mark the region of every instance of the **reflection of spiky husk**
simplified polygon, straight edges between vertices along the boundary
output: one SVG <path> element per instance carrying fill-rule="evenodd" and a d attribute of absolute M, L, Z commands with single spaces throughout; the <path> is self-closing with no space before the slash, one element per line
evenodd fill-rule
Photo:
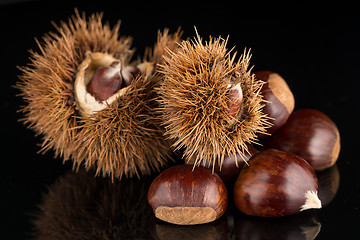
<path fill-rule="evenodd" d="M 38 43 L 41 53 L 31 52 L 31 64 L 21 69 L 23 73 L 17 86 L 22 92 L 22 96 L 27 103 L 22 109 L 25 115 L 23 121 L 38 134 L 43 136 L 42 151 L 54 149 L 56 155 L 60 155 L 66 160 L 72 158 L 77 166 L 84 162 L 88 168 L 97 163 L 97 174 L 107 174 L 116 177 L 137 175 L 155 170 L 165 163 L 169 152 L 168 144 L 161 139 L 163 130 L 158 126 L 152 109 L 155 103 L 152 89 L 158 78 L 141 76 L 133 82 L 125 95 L 113 102 L 109 108 L 94 114 L 90 117 L 81 117 L 78 111 L 76 100 L 74 96 L 74 82 L 78 67 L 84 59 L 87 52 L 101 52 L 111 54 L 115 58 L 121 58 L 126 63 L 130 62 L 133 52 L 130 48 L 131 39 L 127 37 L 119 37 L 120 22 L 112 30 L 108 24 L 102 25 L 102 14 L 94 14 L 87 21 L 85 14 L 81 15 L 77 12 L 67 23 L 63 22 L 56 28 L 58 33 L 51 33 L 44 36 L 43 43 Z"/>
<path fill-rule="evenodd" d="M 215 39 L 211 38 L 209 42 L 203 43 L 199 36 L 193 41 L 183 41 L 177 51 L 170 52 L 169 57 L 165 57 L 165 62 L 162 66 L 161 72 L 165 75 L 164 81 L 158 91 L 160 95 L 161 112 L 163 116 L 167 136 L 175 141 L 176 148 L 184 148 L 184 155 L 188 162 L 195 161 L 195 166 L 203 161 L 213 163 L 217 160 L 222 163 L 225 154 L 233 155 L 247 151 L 246 143 L 255 143 L 257 133 L 264 132 L 268 124 L 265 116 L 262 112 L 262 97 L 260 92 L 263 82 L 254 78 L 254 75 L 250 73 L 249 65 L 250 55 L 246 52 L 235 62 L 235 53 L 232 57 L 226 46 L 226 41 L 220 38 Z M 228 112 L 229 97 L 227 93 L 229 84 L 234 86 L 240 82 L 244 97 L 241 112 L 234 118 Z"/>
<path fill-rule="evenodd" d="M 39 206 L 39 211 L 34 214 L 33 223 L 35 227 L 33 233 L 35 239 L 42 240 L 53 239 L 57 240 L 66 239 L 150 239 L 147 229 L 148 220 L 152 218 L 152 211 L 150 207 L 147 203 L 147 191 L 151 181 L 150 177 L 145 177 L 140 180 L 135 178 L 112 182 L 110 178 L 94 178 L 92 173 L 86 172 L 82 169 L 77 173 L 70 172 L 58 179 L 53 185 L 49 187 L 48 193 L 44 195 L 43 200 Z"/>

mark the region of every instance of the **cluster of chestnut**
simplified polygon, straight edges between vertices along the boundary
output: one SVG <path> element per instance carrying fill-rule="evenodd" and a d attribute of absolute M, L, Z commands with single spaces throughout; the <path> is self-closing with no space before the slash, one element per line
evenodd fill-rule
<path fill-rule="evenodd" d="M 229 187 L 232 187 L 234 204 L 242 212 L 248 215 L 267 217 L 276 217 L 292 215 L 308 209 L 321 208 L 321 202 L 318 197 L 318 181 L 315 171 L 321 171 L 334 165 L 338 157 L 340 149 L 340 137 L 338 129 L 332 120 L 322 112 L 312 109 L 302 109 L 293 112 L 295 103 L 293 95 L 286 82 L 279 74 L 268 71 L 255 72 L 256 77 L 266 82 L 261 90 L 266 104 L 263 110 L 271 118 L 273 126 L 268 129 L 269 136 L 263 135 L 259 136 L 263 143 L 261 151 L 250 145 L 245 153 L 245 161 L 235 161 L 234 157 L 229 156 L 224 159 L 222 167 L 215 165 L 214 172 L 206 166 L 193 168 L 193 166 L 185 164 L 166 169 L 155 178 L 150 187 L 148 194 L 148 200 L 157 218 L 167 222 L 182 225 L 202 224 L 216 220 L 224 214 L 227 208 Z"/>

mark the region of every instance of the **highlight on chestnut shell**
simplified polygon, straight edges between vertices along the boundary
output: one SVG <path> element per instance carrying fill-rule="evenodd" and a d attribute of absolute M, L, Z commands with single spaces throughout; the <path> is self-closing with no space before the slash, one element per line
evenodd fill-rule
<path fill-rule="evenodd" d="M 256 154 L 249 162 L 249 166 L 245 166 L 240 173 L 234 187 L 234 202 L 238 209 L 245 214 L 264 217 L 278 217 L 292 215 L 308 209 L 317 208 L 321 208 L 321 203 L 318 197 L 318 183 L 316 175 L 311 166 L 303 159 L 295 154 L 273 149 L 267 149 Z"/>
<path fill-rule="evenodd" d="M 211 222 L 221 217 L 226 211 L 228 200 L 227 191 L 225 185 L 216 173 L 212 174 L 211 170 L 203 167 L 198 167 L 194 169 L 192 166 L 184 164 L 166 169 L 155 178 L 150 187 L 148 193 L 148 201 L 154 212 L 156 217 L 167 222 L 180 225 L 190 225 L 201 224 Z"/>
<path fill-rule="evenodd" d="M 274 148 L 294 153 L 304 159 L 317 171 L 323 170 L 332 166 L 336 163 L 340 152 L 340 134 L 336 125 L 327 115 L 320 111 L 313 109 L 301 109 L 294 112 L 289 118 L 285 125 L 280 129 L 270 138 L 265 142 L 264 146 L 267 148 Z"/>
<path fill-rule="evenodd" d="M 250 60 L 250 51 L 245 50 L 243 54 L 236 60 L 236 52 L 227 49 L 227 40 L 220 38 L 212 38 L 204 43 L 199 35 L 193 40 L 182 41 L 176 51 L 169 51 L 169 56 L 164 57 L 164 62 L 160 67 L 160 72 L 165 76 L 158 90 L 160 98 L 160 112 L 165 129 L 165 136 L 174 141 L 175 150 L 183 149 L 185 162 L 194 162 L 194 166 L 199 166 L 203 163 L 213 166 L 220 158 L 220 166 L 226 155 L 234 155 L 245 152 L 248 144 L 257 143 L 257 134 L 266 132 L 266 128 L 270 126 L 266 115 L 261 111 L 264 104 L 260 90 L 263 85 L 263 81 L 259 80 L 251 73 Z"/>

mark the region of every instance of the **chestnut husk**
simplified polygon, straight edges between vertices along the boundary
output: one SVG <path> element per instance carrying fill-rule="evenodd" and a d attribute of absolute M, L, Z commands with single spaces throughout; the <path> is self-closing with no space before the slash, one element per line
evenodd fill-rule
<path fill-rule="evenodd" d="M 155 88 L 161 79 L 152 67 L 143 69 L 140 63 L 135 62 L 141 73 L 128 84 L 117 92 L 101 104 L 95 98 L 94 102 L 101 107 L 88 111 L 84 109 L 76 90 L 76 80 L 82 80 L 86 75 L 91 76 L 86 65 L 95 62 L 87 58 L 89 54 L 103 60 L 105 55 L 108 62 L 101 61 L 100 66 L 95 66 L 92 70 L 96 71 L 97 67 L 105 67 L 115 60 L 121 60 L 124 68 L 129 67 L 134 51 L 131 47 L 132 38 L 119 35 L 120 20 L 112 29 L 109 23 L 102 24 L 103 13 L 92 14 L 89 18 L 75 10 L 75 15 L 70 18 L 68 22 L 62 22 L 56 26 L 57 33 L 46 34 L 41 41 L 37 41 L 40 52 L 31 51 L 30 64 L 21 68 L 22 74 L 16 86 L 21 91 L 21 95 L 26 103 L 20 110 L 24 115 L 22 121 L 38 135 L 42 136 L 40 153 L 53 150 L 56 157 L 62 157 L 64 162 L 71 160 L 75 170 L 82 166 L 89 170 L 95 168 L 95 175 L 109 176 L 113 179 L 125 177 L 139 177 L 158 171 L 168 163 L 171 158 L 172 151 L 169 143 L 163 136 L 164 129 L 156 112 L 158 105 Z M 160 53 L 177 47 L 176 42 L 180 39 L 179 32 L 173 35 L 164 30 L 164 33 L 159 32 L 158 41 L 153 53 L 148 59 L 151 65 L 161 64 L 162 59 Z M 86 95 L 86 86 L 82 85 L 83 89 Z"/>

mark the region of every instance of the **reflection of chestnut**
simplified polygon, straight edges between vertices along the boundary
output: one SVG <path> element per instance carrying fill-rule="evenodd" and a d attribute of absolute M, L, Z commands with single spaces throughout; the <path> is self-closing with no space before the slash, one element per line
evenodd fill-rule
<path fill-rule="evenodd" d="M 274 148 L 294 153 L 308 161 L 315 170 L 322 170 L 331 166 L 334 165 L 338 157 L 340 150 L 340 137 L 338 129 L 332 120 L 322 112 L 312 109 L 302 109 L 296 111 L 291 115 L 286 124 L 273 135 L 265 144 L 265 148 Z"/>
<path fill-rule="evenodd" d="M 214 170 L 220 177 L 226 185 L 227 184 L 234 184 L 241 170 L 245 164 L 245 161 L 247 161 L 254 155 L 259 151 L 254 147 L 250 145 L 247 145 L 248 149 L 248 151 L 244 153 L 244 159 L 239 155 L 241 154 L 236 154 L 236 162 L 234 156 L 225 155 L 223 162 L 221 169 L 220 168 L 218 161 L 215 161 Z M 209 163 L 211 162 L 207 162 L 207 166 L 206 163 L 202 162 L 202 166 L 212 169 L 212 164 Z M 237 160 L 237 165 L 236 163 Z"/>
<path fill-rule="evenodd" d="M 294 108 L 295 102 L 294 97 L 291 91 L 286 82 L 279 74 L 268 71 L 260 71 L 255 73 L 256 79 L 260 79 L 265 82 L 261 91 L 263 95 L 264 100 L 268 101 L 263 108 L 263 112 L 273 119 L 269 121 L 274 125 L 266 130 L 267 132 L 272 134 L 280 128 L 286 121 L 292 112 Z"/>
<path fill-rule="evenodd" d="M 340 173 L 338 168 L 336 164 L 330 168 L 323 171 L 317 172 L 318 181 L 319 187 L 319 198 L 321 201 L 323 206 L 325 206 L 329 204 L 334 198 L 339 188 L 340 182 Z"/>
<path fill-rule="evenodd" d="M 157 240 L 202 240 L 222 240 L 227 239 L 228 229 L 227 218 L 224 216 L 213 222 L 205 224 L 199 225 L 189 225 L 189 226 L 169 224 L 155 219 L 149 222 L 149 231 L 151 235 L 152 239 Z"/>
<path fill-rule="evenodd" d="M 202 167 L 198 167 L 193 170 L 193 165 L 180 165 L 166 169 L 155 178 L 150 187 L 148 194 L 148 201 L 154 212 L 156 217 L 164 221 L 181 225 L 191 225 L 211 222 L 217 219 L 223 215 L 227 206 L 227 191 L 225 185 L 216 173 L 212 174 L 210 169 Z"/>
<path fill-rule="evenodd" d="M 306 211 L 299 214 L 294 215 L 281 218 L 260 218 L 256 217 L 246 216 L 240 213 L 235 216 L 235 221 L 234 232 L 236 239 L 265 239 L 288 240 L 314 240 L 319 233 L 321 228 L 321 224 L 318 219 L 317 212 L 315 211 Z"/>
<path fill-rule="evenodd" d="M 257 154 L 249 161 L 249 166 L 244 166 L 234 186 L 234 202 L 239 210 L 248 215 L 271 217 L 285 216 L 295 214 L 306 209 L 317 208 L 321 208 L 321 203 L 317 196 L 318 188 L 317 178 L 314 171 L 308 163 L 303 159 L 295 154 L 273 149 L 268 149 Z"/>

